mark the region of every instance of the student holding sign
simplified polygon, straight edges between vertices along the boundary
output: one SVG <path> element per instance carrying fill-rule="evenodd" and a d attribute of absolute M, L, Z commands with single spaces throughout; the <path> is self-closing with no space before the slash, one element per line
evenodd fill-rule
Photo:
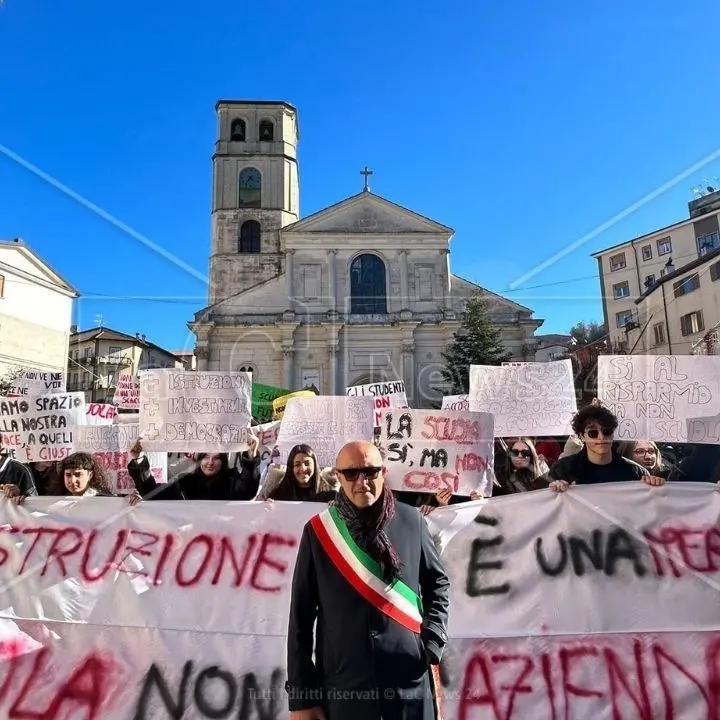
<path fill-rule="evenodd" d="M 427 524 L 416 509 L 397 503 L 385 482 L 387 471 L 377 447 L 365 440 L 348 443 L 337 456 L 337 468 L 342 488 L 335 503 L 305 524 L 294 571 L 288 634 L 287 685 L 291 720 L 434 720 L 439 715 L 433 681 L 447 640 L 449 581 L 436 550 Z"/>
<path fill-rule="evenodd" d="M 612 412 L 603 406 L 591 404 L 578 412 L 572 420 L 572 430 L 584 443 L 583 449 L 576 454 L 560 459 L 551 469 L 546 478 L 550 484 L 550 489 L 557 492 L 566 491 L 571 484 L 591 484 L 640 480 L 650 485 L 661 485 L 665 483 L 664 479 L 650 475 L 646 469 L 637 463 L 613 453 L 613 444 L 614 434 L 618 426 L 618 420 Z"/>

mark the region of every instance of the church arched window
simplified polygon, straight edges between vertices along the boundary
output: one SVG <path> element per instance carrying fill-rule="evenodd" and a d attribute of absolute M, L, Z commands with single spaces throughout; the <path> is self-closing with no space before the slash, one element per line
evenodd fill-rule
<path fill-rule="evenodd" d="M 245 168 L 240 172 L 239 179 L 239 198 L 238 203 L 239 207 L 248 207 L 259 208 L 261 205 L 261 182 L 262 180 L 260 172 L 255 168 Z"/>
<path fill-rule="evenodd" d="M 274 127 L 272 122 L 268 120 L 262 120 L 259 124 L 259 140 L 272 142 L 274 139 Z"/>
<path fill-rule="evenodd" d="M 231 141 L 237 141 L 244 142 L 246 138 L 246 126 L 245 121 L 239 118 L 235 118 L 231 124 Z"/>
<path fill-rule="evenodd" d="M 243 365 L 238 368 L 239 373 L 240 372 L 246 372 L 254 374 L 255 370 L 252 365 L 248 364 L 247 365 Z"/>
<path fill-rule="evenodd" d="M 243 253 L 259 253 L 261 250 L 261 228 L 260 223 L 254 220 L 247 220 L 241 225 L 240 234 L 238 241 L 238 252 Z"/>
<path fill-rule="evenodd" d="M 350 269 L 351 301 L 351 314 L 382 314 L 387 313 L 386 280 L 386 271 L 385 264 L 378 256 L 371 254 L 364 254 L 355 258 L 352 262 Z"/>

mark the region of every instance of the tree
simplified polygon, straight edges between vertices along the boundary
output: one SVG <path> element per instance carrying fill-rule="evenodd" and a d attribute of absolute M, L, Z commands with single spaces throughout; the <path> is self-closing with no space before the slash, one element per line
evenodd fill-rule
<path fill-rule="evenodd" d="M 473 364 L 478 365 L 498 365 L 509 360 L 510 356 L 500 340 L 500 331 L 493 324 L 489 315 L 487 302 L 481 293 L 476 293 L 468 299 L 466 314 L 447 351 L 443 355 L 446 365 L 442 373 L 444 378 L 451 386 L 451 394 L 464 394 L 469 392 L 469 366 Z"/>
<path fill-rule="evenodd" d="M 0 397 L 6 396 L 11 387 L 15 384 L 15 381 L 22 376 L 25 371 L 23 367 L 16 366 L 5 371 L 0 377 Z"/>
<path fill-rule="evenodd" d="M 579 322 L 570 328 L 569 333 L 574 340 L 577 346 L 582 346 L 589 345 L 606 337 L 607 333 L 605 325 L 597 322 Z"/>

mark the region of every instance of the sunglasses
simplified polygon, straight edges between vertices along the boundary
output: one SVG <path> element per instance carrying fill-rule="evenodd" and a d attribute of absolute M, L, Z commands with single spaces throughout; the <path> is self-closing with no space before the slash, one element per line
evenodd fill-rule
<path fill-rule="evenodd" d="M 364 467 L 362 468 L 346 468 L 344 469 L 338 468 L 337 472 L 343 475 L 348 482 L 355 483 L 361 474 L 366 480 L 372 481 L 376 480 L 382 469 L 382 467 Z"/>
<path fill-rule="evenodd" d="M 532 454 L 530 450 L 525 449 L 521 450 L 511 449 L 508 453 L 513 457 L 531 458 Z"/>
<path fill-rule="evenodd" d="M 597 439 L 601 433 L 605 438 L 612 438 L 615 432 L 614 428 L 607 427 L 603 427 L 599 429 L 595 428 L 586 429 L 585 433 L 589 438 L 593 439 Z"/>

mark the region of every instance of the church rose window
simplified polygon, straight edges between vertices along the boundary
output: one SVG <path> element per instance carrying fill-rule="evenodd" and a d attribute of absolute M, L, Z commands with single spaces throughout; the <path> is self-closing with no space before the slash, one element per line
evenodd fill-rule
<path fill-rule="evenodd" d="M 246 138 L 246 126 L 244 120 L 237 118 L 232 121 L 231 126 L 231 141 L 237 141 L 244 142 Z"/>
<path fill-rule="evenodd" d="M 384 262 L 377 255 L 363 254 L 354 259 L 350 267 L 351 293 L 351 314 L 387 314 L 386 283 L 386 270 Z"/>
<path fill-rule="evenodd" d="M 241 226 L 240 231 L 240 235 L 238 243 L 238 252 L 243 253 L 259 253 L 261 250 L 261 227 L 258 221 L 252 220 L 247 220 Z"/>
<path fill-rule="evenodd" d="M 259 137 L 260 141 L 267 141 L 272 142 L 274 139 L 274 128 L 272 122 L 265 120 L 260 122 L 259 127 Z"/>
<path fill-rule="evenodd" d="M 259 208 L 261 205 L 261 174 L 256 168 L 244 168 L 239 175 L 239 207 L 248 207 Z"/>

